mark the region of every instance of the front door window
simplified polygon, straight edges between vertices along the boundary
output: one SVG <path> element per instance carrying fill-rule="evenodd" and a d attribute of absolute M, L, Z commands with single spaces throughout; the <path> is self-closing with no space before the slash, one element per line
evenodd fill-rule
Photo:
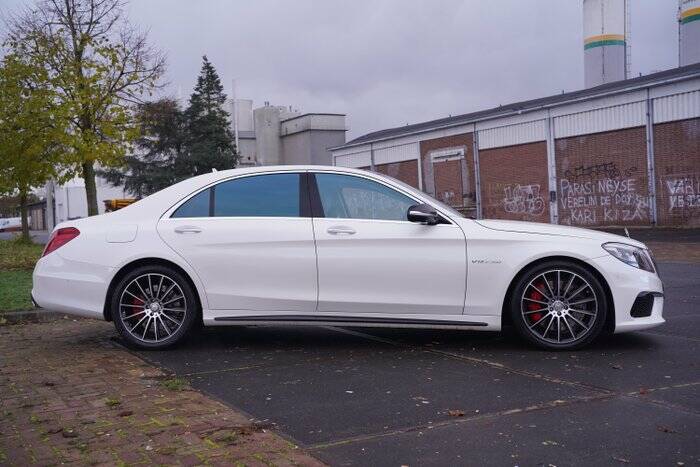
<path fill-rule="evenodd" d="M 413 199 L 397 191 L 377 182 L 356 176 L 333 174 L 315 174 L 324 217 L 331 218 L 384 220 L 407 221 L 407 214 L 408 208 L 417 203 Z"/>

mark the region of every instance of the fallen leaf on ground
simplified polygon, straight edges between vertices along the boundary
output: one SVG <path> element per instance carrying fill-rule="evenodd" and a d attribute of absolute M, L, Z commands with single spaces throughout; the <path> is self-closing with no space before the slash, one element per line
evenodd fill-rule
<path fill-rule="evenodd" d="M 454 409 L 456 410 L 448 410 L 448 415 L 450 416 L 457 417 L 461 417 L 465 415 L 464 411 Z"/>
<path fill-rule="evenodd" d="M 677 431 L 672 429 L 672 428 L 665 426 L 659 425 L 658 427 L 657 425 L 657 430 L 666 433 L 678 433 Z"/>

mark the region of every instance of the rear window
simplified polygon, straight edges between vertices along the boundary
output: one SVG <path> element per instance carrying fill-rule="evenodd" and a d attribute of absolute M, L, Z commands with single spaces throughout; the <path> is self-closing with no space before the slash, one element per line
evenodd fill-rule
<path fill-rule="evenodd" d="M 210 217 L 210 203 L 211 189 L 206 189 L 189 199 L 174 212 L 171 217 L 176 218 L 199 217 Z"/>
<path fill-rule="evenodd" d="M 172 218 L 201 217 L 265 217 L 300 217 L 300 174 L 279 174 L 259 175 L 235 179 L 222 182 L 197 194 L 185 202 L 172 214 Z"/>

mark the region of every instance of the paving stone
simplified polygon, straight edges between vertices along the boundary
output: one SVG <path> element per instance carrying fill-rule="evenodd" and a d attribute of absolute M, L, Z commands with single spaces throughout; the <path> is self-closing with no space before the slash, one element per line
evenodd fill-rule
<path fill-rule="evenodd" d="M 131 464 L 183 464 L 196 465 L 225 459 L 228 466 L 240 461 L 249 464 L 255 462 L 264 465 L 287 462 L 296 465 L 323 465 L 316 460 L 270 431 L 260 432 L 250 425 L 248 418 L 188 387 L 181 391 L 168 390 L 159 384 L 167 375 L 111 342 L 114 331 L 111 324 L 92 320 L 59 320 L 48 323 L 27 323 L 0 327 L 0 463 L 15 465 L 74 463 L 78 465 L 113 465 L 119 462 Z M 204 433 L 226 427 L 238 433 L 233 443 L 212 443 Z M 187 447 L 187 453 L 177 451 L 182 445 Z M 248 431 L 254 432 L 255 436 L 244 435 Z M 132 415 L 119 415 L 128 410 Z M 115 401 L 111 407 L 107 400 Z"/>

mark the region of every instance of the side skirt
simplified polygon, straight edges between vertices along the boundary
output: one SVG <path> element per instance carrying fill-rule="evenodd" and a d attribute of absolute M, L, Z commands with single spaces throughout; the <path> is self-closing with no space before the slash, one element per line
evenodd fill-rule
<path fill-rule="evenodd" d="M 454 329 L 481 327 L 487 327 L 488 323 L 484 322 L 455 320 L 445 320 L 406 318 L 347 316 L 331 316 L 327 315 L 319 316 L 283 314 L 279 315 L 233 316 L 224 316 L 216 317 L 212 320 L 217 324 L 248 325 L 322 325 L 366 327 L 392 327 L 415 328 Z"/>

